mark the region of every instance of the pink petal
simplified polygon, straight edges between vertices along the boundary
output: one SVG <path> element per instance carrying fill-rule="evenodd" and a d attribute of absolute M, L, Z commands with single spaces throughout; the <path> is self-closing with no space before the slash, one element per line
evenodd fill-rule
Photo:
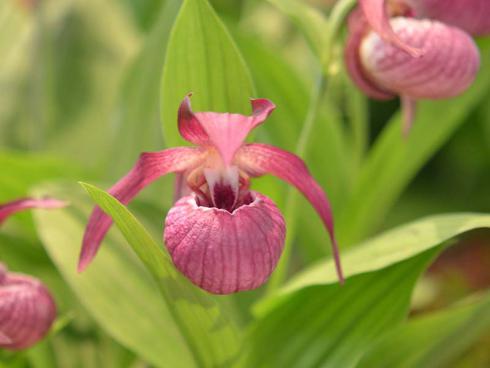
<path fill-rule="evenodd" d="M 360 47 L 360 58 L 365 74 L 381 88 L 400 95 L 404 95 L 414 99 L 428 98 L 433 99 L 453 97 L 461 93 L 471 85 L 479 68 L 479 52 L 473 40 L 463 31 L 436 21 L 420 20 L 399 17 L 391 20 L 392 27 L 401 39 L 425 50 L 425 56 L 416 60 L 384 40 L 376 33 L 372 32 L 365 36 Z"/>
<path fill-rule="evenodd" d="M 242 147 L 237 156 L 237 162 L 239 167 L 253 177 L 269 174 L 276 176 L 294 186 L 306 197 L 313 206 L 321 218 L 329 233 L 332 245 L 332 251 L 335 262 L 338 275 L 340 282 L 343 282 L 343 276 L 337 243 L 334 234 L 333 217 L 329 202 L 323 190 L 312 177 L 303 161 L 300 158 L 293 154 L 273 146 L 262 144 L 249 144 Z"/>
<path fill-rule="evenodd" d="M 490 0 L 405 0 L 413 7 L 415 14 L 418 18 L 426 18 L 435 19 L 462 29 L 474 35 L 485 35 L 490 34 Z"/>
<path fill-rule="evenodd" d="M 159 152 L 143 153 L 132 170 L 109 190 L 109 193 L 115 197 L 124 204 L 128 203 L 144 188 L 163 175 L 182 172 L 200 163 L 203 158 L 202 152 L 199 149 L 182 147 L 164 150 Z M 112 219 L 107 215 L 97 206 L 92 213 L 85 231 L 78 267 L 79 273 L 85 269 L 95 256 L 105 235 L 109 229 L 112 223 Z"/>
<path fill-rule="evenodd" d="M 179 107 L 178 114 L 178 128 L 180 133 L 183 138 L 192 143 L 196 145 L 204 145 L 208 143 L 209 137 L 207 133 L 201 123 L 192 111 L 191 106 L 190 99 L 191 93 L 187 96 L 186 96 Z"/>
<path fill-rule="evenodd" d="M 8 345 L 12 343 L 12 341 L 9 337 L 5 335 L 1 332 L 0 333 L 0 346 L 4 346 Z"/>
<path fill-rule="evenodd" d="M 7 270 L 6 266 L 2 263 L 0 261 L 0 284 L 2 283 L 7 274 Z"/>
<path fill-rule="evenodd" d="M 359 51 L 361 43 L 369 28 L 366 20 L 361 8 L 357 7 L 350 13 L 348 20 L 348 27 L 349 31 L 344 54 L 345 61 L 348 72 L 353 81 L 364 93 L 373 98 L 382 100 L 394 98 L 396 96 L 392 93 L 385 90 L 375 84 L 364 72 L 360 58 Z"/>
<path fill-rule="evenodd" d="M 226 165 L 230 164 L 237 149 L 242 145 L 250 131 L 263 122 L 275 108 L 274 104 L 268 100 L 264 99 L 252 99 L 251 102 L 253 112 L 251 116 L 247 116 L 239 114 L 226 113 L 206 112 L 193 113 L 191 109 L 190 100 L 189 96 L 186 96 L 181 104 L 178 115 L 179 121 L 179 130 L 183 138 L 197 145 L 206 146 L 214 146 L 219 152 L 223 160 Z"/>
<path fill-rule="evenodd" d="M 413 122 L 415 118 L 416 104 L 415 100 L 407 96 L 402 95 L 400 98 L 403 117 L 403 121 L 402 132 L 405 138 L 407 138 L 411 129 Z"/>
<path fill-rule="evenodd" d="M 66 206 L 67 204 L 66 202 L 51 198 L 36 199 L 32 198 L 23 198 L 14 201 L 5 203 L 0 205 L 0 225 L 10 216 L 16 213 L 27 209 L 40 208 L 48 209 L 55 208 L 60 208 Z"/>
<path fill-rule="evenodd" d="M 56 305 L 48 289 L 37 279 L 19 274 L 9 273 L 0 284 L 0 347 L 9 350 L 18 350 L 25 349 L 33 345 L 43 338 L 48 332 L 56 317 Z"/>
<path fill-rule="evenodd" d="M 401 39 L 393 30 L 389 20 L 389 17 L 387 11 L 387 4 L 386 0 L 359 0 L 359 3 L 369 24 L 373 29 L 376 32 L 387 42 L 392 44 L 404 51 L 413 57 L 419 57 L 423 55 L 422 49 L 412 43 L 408 40 Z"/>
<path fill-rule="evenodd" d="M 215 294 L 225 294 L 254 289 L 262 285 L 268 278 L 275 268 L 283 248 L 285 236 L 285 227 L 284 220 L 280 212 L 272 201 L 259 193 L 252 193 L 254 200 L 251 204 L 241 206 L 231 213 L 221 209 L 198 206 L 193 196 L 184 197 L 178 201 L 168 214 L 165 223 L 164 240 L 176 267 L 193 283 L 203 289 Z"/>

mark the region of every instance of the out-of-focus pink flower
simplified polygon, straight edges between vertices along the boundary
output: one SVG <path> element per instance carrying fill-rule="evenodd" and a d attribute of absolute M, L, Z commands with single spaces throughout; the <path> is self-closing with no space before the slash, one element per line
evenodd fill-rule
<path fill-rule="evenodd" d="M 319 214 L 330 236 L 339 279 L 343 280 L 338 251 L 334 235 L 332 213 L 325 193 L 311 176 L 302 160 L 293 154 L 269 145 L 244 143 L 249 132 L 264 121 L 276 106 L 266 99 L 251 99 L 253 112 L 251 116 L 228 113 L 203 112 L 193 113 L 188 95 L 181 104 L 178 113 L 178 127 L 182 137 L 196 146 L 173 148 L 158 152 L 142 154 L 133 169 L 108 191 L 126 205 L 139 191 L 159 177 L 171 173 L 178 174 L 176 193 L 183 195 L 169 212 L 165 222 L 164 240 L 175 266 L 196 285 L 212 293 L 225 294 L 257 288 L 264 283 L 275 268 L 282 251 L 285 237 L 285 223 L 280 211 L 273 202 L 262 194 L 250 190 L 250 178 L 272 174 L 298 188 L 311 203 Z M 91 215 L 84 237 L 79 264 L 80 272 L 91 262 L 113 220 L 97 207 Z"/>
<path fill-rule="evenodd" d="M 0 348 L 11 350 L 22 350 L 30 347 L 39 341 L 47 334 L 53 323 L 56 317 L 56 305 L 48 289 L 38 280 L 32 277 L 20 274 L 8 272 L 4 265 L 0 262 Z"/>
<path fill-rule="evenodd" d="M 414 15 L 418 18 L 425 18 L 434 19 L 457 27 L 477 36 L 481 36 L 490 34 L 490 1 L 486 0 L 398 0 L 404 1 L 414 9 Z"/>
<path fill-rule="evenodd" d="M 47 334 L 56 316 L 56 305 L 49 291 L 39 280 L 25 275 L 8 272 L 6 266 L 0 262 L 0 347 L 9 350 L 20 350 L 25 349 L 35 344 Z M 0 205 L 0 225 L 10 216 L 20 211 L 35 208 L 43 208 L 47 209 L 65 207 L 66 202 L 51 198 L 36 199 L 32 198 L 23 198 Z"/>
<path fill-rule="evenodd" d="M 27 209 L 40 208 L 48 209 L 55 208 L 60 208 L 66 206 L 66 202 L 51 198 L 43 198 L 39 199 L 31 198 L 22 198 L 20 199 L 2 204 L 0 204 L 0 225 L 10 216 L 16 213 Z"/>
<path fill-rule="evenodd" d="M 368 95 L 377 99 L 389 99 L 397 95 L 401 97 L 405 115 L 405 134 L 409 130 L 414 115 L 415 101 L 419 99 L 442 99 L 457 96 L 467 89 L 474 80 L 480 64 L 478 49 L 470 36 L 458 28 L 433 20 L 422 20 L 413 18 L 414 11 L 401 1 L 387 3 L 383 0 L 360 0 L 360 6 L 351 13 L 349 20 L 349 36 L 346 47 L 345 56 L 348 71 L 355 83 Z"/>

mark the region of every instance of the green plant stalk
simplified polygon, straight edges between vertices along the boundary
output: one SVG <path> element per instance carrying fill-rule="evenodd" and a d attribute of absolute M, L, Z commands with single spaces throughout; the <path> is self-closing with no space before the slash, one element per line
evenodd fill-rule
<path fill-rule="evenodd" d="M 325 35 L 323 52 L 321 56 L 321 63 L 324 69 L 325 74 L 328 75 L 329 73 L 329 69 L 336 37 L 339 31 L 343 24 L 345 19 L 350 11 L 357 2 L 357 0 L 338 0 L 331 12 L 328 20 L 326 33 Z"/>
<path fill-rule="evenodd" d="M 326 79 L 329 74 L 329 68 L 333 53 L 333 47 L 335 43 L 335 39 L 346 17 L 350 10 L 355 4 L 357 0 L 340 0 L 334 7 L 329 17 L 327 29 L 324 44 L 324 50 L 321 59 L 321 63 L 324 73 L 314 88 L 310 105 L 296 148 L 296 154 L 301 157 L 304 157 L 313 133 L 319 105 L 325 92 L 327 87 L 327 83 Z M 292 243 L 294 239 L 297 225 L 296 215 L 299 197 L 297 191 L 291 187 L 288 191 L 285 214 L 285 218 L 287 227 L 287 231 L 284 250 L 278 265 L 268 284 L 266 294 L 272 294 L 286 279 L 292 252 Z"/>

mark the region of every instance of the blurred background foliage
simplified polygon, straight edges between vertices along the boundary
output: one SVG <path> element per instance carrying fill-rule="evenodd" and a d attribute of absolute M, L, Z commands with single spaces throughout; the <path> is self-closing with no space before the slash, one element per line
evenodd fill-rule
<path fill-rule="evenodd" d="M 97 182 L 106 187 L 129 169 L 140 152 L 162 149 L 171 138 L 162 135 L 160 115 L 160 83 L 170 31 L 180 6 L 180 0 L 1 0 L 0 8 L 0 202 L 28 194 L 33 186 L 52 180 Z M 361 167 L 366 159 L 366 151 L 375 144 L 389 122 L 397 123 L 398 101 L 380 103 L 365 99 L 349 82 L 342 69 L 342 34 L 335 41 L 327 91 L 323 94 L 315 118 L 315 132 L 303 153 L 312 171 L 329 193 L 345 245 L 351 246 L 377 232 L 428 215 L 446 212 L 490 212 L 490 79 L 489 69 L 490 49 L 488 40 L 479 40 L 486 64 L 479 81 L 477 97 L 467 97 L 467 108 L 440 142 L 441 147 L 420 162 L 421 169 L 415 168 L 389 197 L 369 224 L 359 223 L 358 233 L 349 231 L 352 213 L 359 213 L 349 202 L 356 190 L 354 182 L 360 177 L 369 182 Z M 258 139 L 294 151 L 317 90 L 322 69 L 311 40 L 305 39 L 303 29 L 281 7 L 281 1 L 239 0 L 213 0 L 211 4 L 230 32 L 249 70 L 256 96 L 269 98 L 279 106 L 264 128 L 257 132 Z M 54 292 L 59 305 L 61 318 L 51 338 L 23 354 L 0 353 L 0 367 L 146 367 L 149 363 L 108 335 L 80 303 L 70 287 L 66 284 L 38 239 L 30 214 L 20 214 L 3 228 L 0 237 L 0 257 L 11 269 L 26 272 L 42 278 Z M 490 286 L 490 233 L 478 229 L 463 237 L 436 260 L 416 286 L 411 308 L 414 321 L 396 328 L 408 330 L 398 333 L 399 344 L 410 337 L 412 342 L 440 318 L 456 326 L 466 314 L 476 312 L 468 307 L 451 307 L 443 316 L 426 315 Z M 301 231 L 294 232 L 291 274 L 328 255 L 320 222 L 302 198 L 293 215 Z M 456 354 L 431 362 L 429 348 L 405 366 L 418 366 L 477 367 L 490 366 L 489 323 L 456 349 Z M 131 208 L 156 238 L 160 240 L 161 224 L 166 209 L 171 205 L 172 179 L 168 178 L 150 188 Z M 286 204 L 286 188 L 265 177 L 256 184 L 283 208 Z M 245 322 L 250 319 L 249 307 L 265 290 L 259 290 L 235 296 Z M 448 117 L 441 108 L 430 110 L 432 105 L 423 105 L 428 117 L 417 123 L 437 126 Z M 361 366 L 378 366 L 376 349 L 388 349 L 393 342 L 386 339 L 362 360 Z M 333 1 L 304 1 L 321 14 L 328 14 Z M 399 153 L 399 160 L 392 163 L 393 171 L 408 163 L 412 156 Z M 391 155 L 389 147 L 379 155 Z M 478 319 L 460 328 L 480 323 Z"/>

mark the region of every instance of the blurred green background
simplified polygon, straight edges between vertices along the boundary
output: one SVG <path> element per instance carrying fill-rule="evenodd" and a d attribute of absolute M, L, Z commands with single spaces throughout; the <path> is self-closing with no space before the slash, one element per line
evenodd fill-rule
<path fill-rule="evenodd" d="M 163 149 L 166 143 L 161 130 L 159 103 L 160 82 L 169 28 L 177 10 L 162 0 L 1 0 L 0 5 L 0 201 L 6 201 L 27 194 L 30 188 L 46 180 L 86 181 L 98 183 L 105 187 L 127 172 L 140 152 Z M 320 71 L 316 57 L 296 25 L 284 14 L 268 2 L 255 0 L 215 0 L 210 2 L 230 31 L 250 70 L 259 97 L 271 98 L 279 107 L 270 125 L 277 127 L 284 113 L 301 125 L 305 117 L 310 92 Z M 485 92 L 442 146 L 423 166 L 391 208 L 368 233 L 372 233 L 428 215 L 445 212 L 490 212 L 490 87 Z M 25 354 L 12 355 L 5 353 L 0 364 L 9 367 L 146 367 L 144 361 L 112 339 L 96 325 L 63 281 L 37 239 L 30 215 L 22 214 L 6 226 L 0 237 L 0 259 L 6 261 L 11 268 L 39 276 L 51 286 L 57 296 L 62 316 L 58 334 Z M 412 312 L 416 314 L 442 307 L 471 293 L 490 287 L 490 235 L 488 231 L 477 231 L 466 236 L 437 260 L 419 286 L 414 298 Z M 134 205 L 135 212 L 143 215 L 142 222 L 158 234 L 162 220 L 162 209 L 171 206 L 171 179 L 166 179 L 145 192 L 143 198 Z M 398 110 L 398 101 L 380 102 L 364 100 L 368 118 L 367 147 L 371 146 L 387 123 Z M 490 367 L 490 330 L 451 363 L 451 367 Z M 341 71 L 332 83 L 339 86 L 328 96 L 341 122 L 347 123 L 349 99 L 361 98 Z M 294 151 L 296 141 L 288 136 L 288 127 L 281 131 L 272 129 L 257 133 L 258 140 L 273 142 L 283 148 Z M 293 257 L 297 269 L 326 255 L 325 246 L 313 246 L 306 249 L 296 248 Z M 307 159 L 315 175 L 330 164 L 331 158 L 312 153 Z M 334 211 L 342 205 L 342 183 L 323 184 L 332 195 Z M 329 12 L 331 1 L 307 1 L 325 15 Z M 258 294 L 252 293 L 238 298 L 245 311 Z M 341 38 L 335 50 L 334 65 L 342 69 Z M 299 223 L 308 226 L 318 226 L 319 222 L 308 224 L 311 212 L 301 212 Z M 284 188 L 280 185 L 277 192 L 269 194 L 280 203 Z M 303 96 L 303 100 L 280 100 L 282 96 Z M 313 141 L 321 151 L 322 138 L 319 134 Z M 268 188 L 271 184 L 265 179 L 257 185 Z"/>

